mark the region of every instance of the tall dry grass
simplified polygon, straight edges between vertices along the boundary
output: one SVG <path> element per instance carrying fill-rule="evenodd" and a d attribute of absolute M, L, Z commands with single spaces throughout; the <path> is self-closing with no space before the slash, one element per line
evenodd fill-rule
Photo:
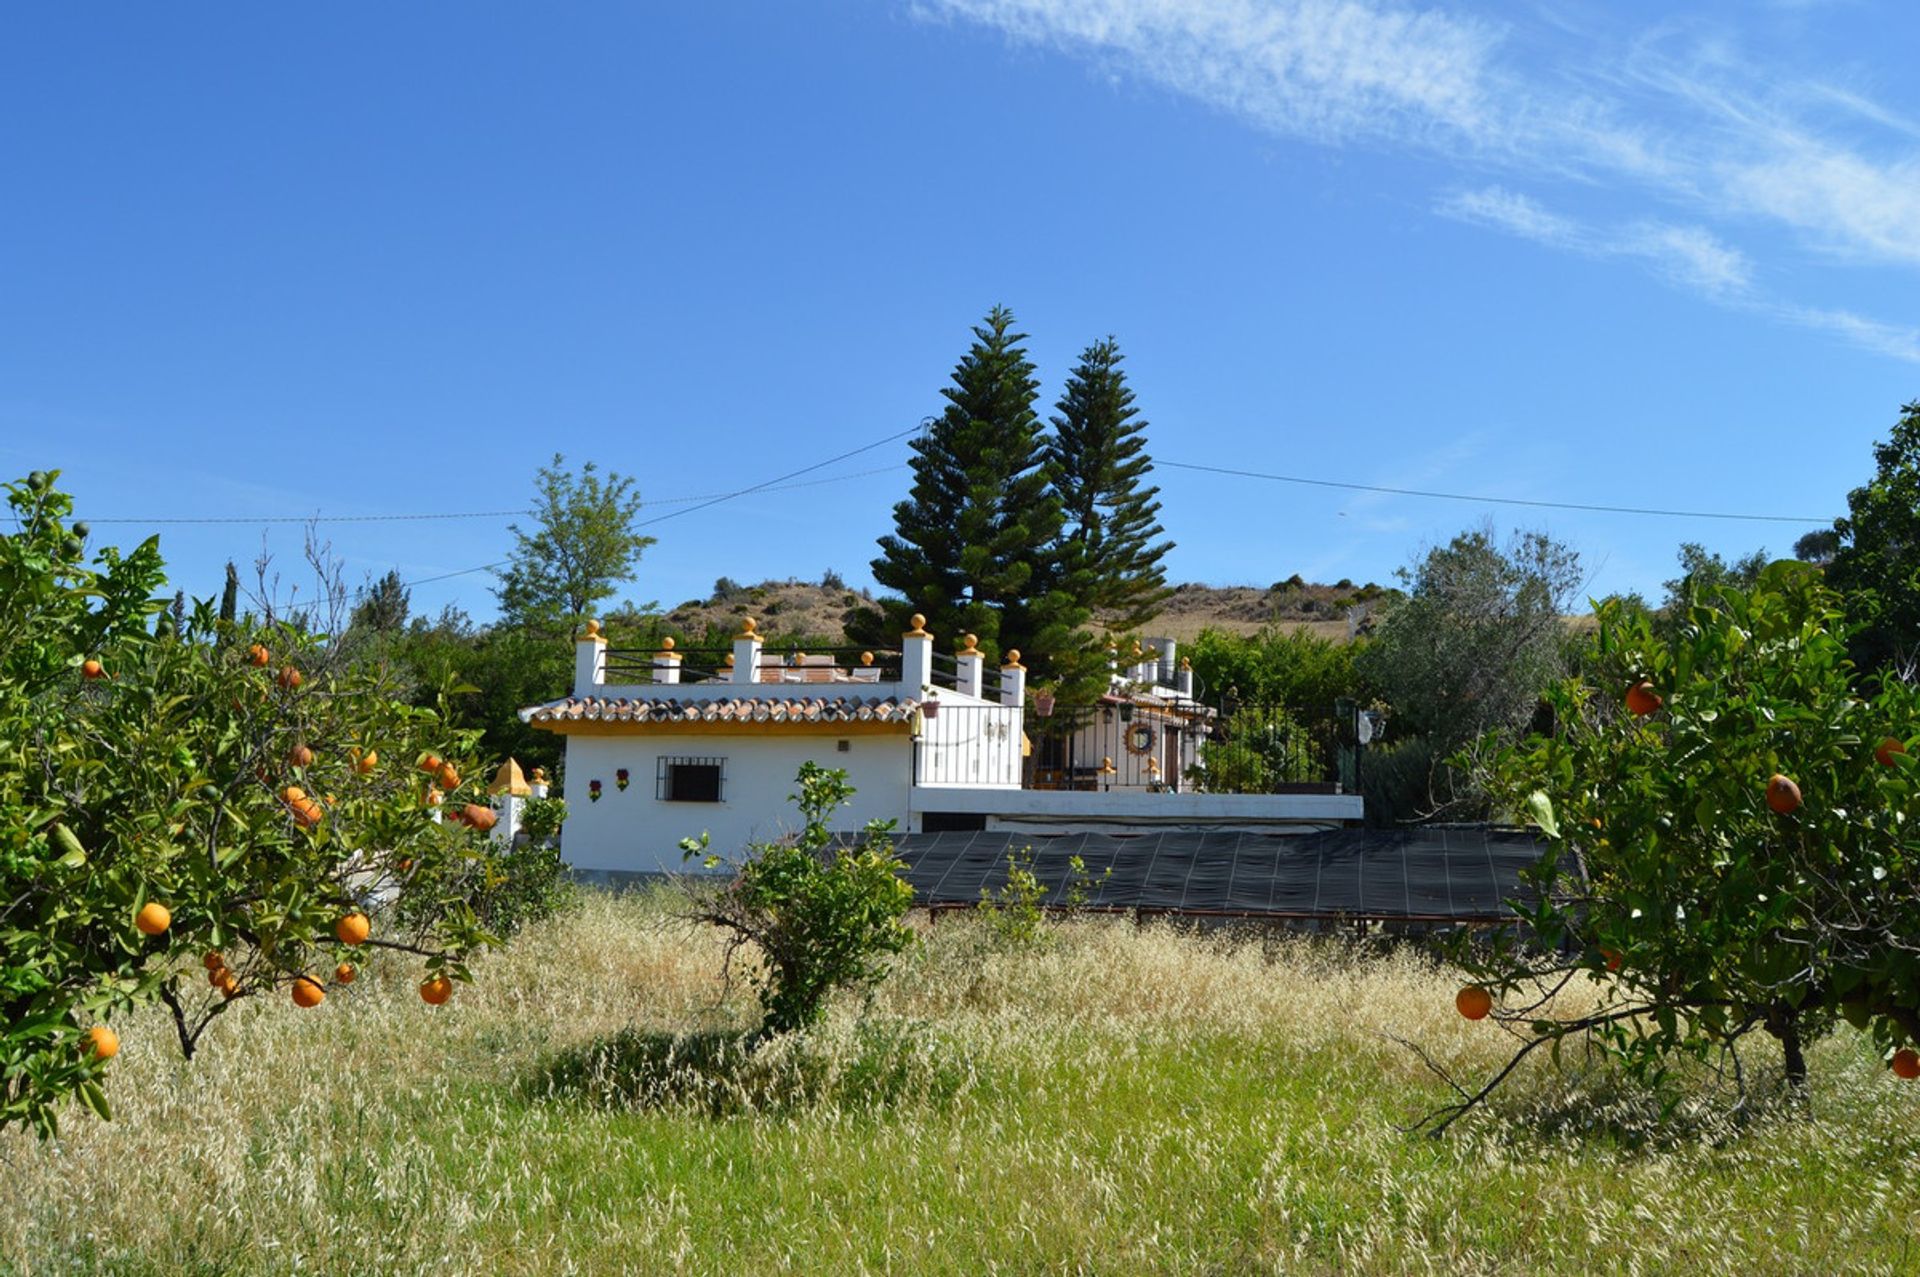
<path fill-rule="evenodd" d="M 1770 1116 L 1735 1130 L 1711 1076 L 1693 1078 L 1690 1102 L 1668 1117 L 1601 1067 L 1528 1067 L 1495 1107 L 1439 1142 L 1407 1137 L 1396 1126 L 1446 1098 L 1417 1056 L 1385 1035 L 1416 1041 L 1446 1066 L 1477 1075 L 1504 1057 L 1497 1029 L 1463 1023 L 1450 1008 L 1456 980 L 1410 951 L 1368 956 L 1309 941 L 1262 942 L 1097 921 L 1063 927 L 1043 952 L 1002 953 L 968 920 L 943 921 L 870 999 L 845 999 L 820 1035 L 742 1056 L 736 1035 L 755 1019 L 748 992 L 717 981 L 715 940 L 670 926 L 657 899 L 588 894 L 579 912 L 529 929 L 438 1011 L 420 1004 L 408 965 L 376 960 L 352 990 L 304 1013 L 283 1002 L 244 1005 L 211 1032 L 199 1060 L 179 1062 L 160 1014 L 122 1023 L 110 1125 L 73 1110 L 57 1144 L 0 1136 L 0 1270 L 8 1273 L 1231 1272 L 1892 1272 L 1913 1256 L 1917 1092 L 1896 1086 L 1851 1035 L 1817 1049 L 1812 1117 Z"/>

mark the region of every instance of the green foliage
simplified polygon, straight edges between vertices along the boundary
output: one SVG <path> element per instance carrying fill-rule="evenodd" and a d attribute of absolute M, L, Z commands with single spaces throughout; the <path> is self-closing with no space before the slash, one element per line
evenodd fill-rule
<path fill-rule="evenodd" d="M 1068 379 L 1053 420 L 1054 433 L 1048 447 L 1049 477 L 1061 500 L 1065 519 L 1058 570 L 1070 591 L 1110 630 L 1131 633 L 1156 617 L 1169 594 L 1162 559 L 1174 546 L 1161 538 L 1156 487 L 1147 485 L 1152 466 L 1145 449 L 1145 421 L 1138 418 L 1116 341 L 1111 337 L 1088 346 Z"/>
<path fill-rule="evenodd" d="M 1243 703 L 1329 711 L 1339 699 L 1372 700 L 1375 690 L 1361 678 L 1355 657 L 1365 644 L 1337 644 L 1298 627 L 1267 626 L 1252 636 L 1242 636 L 1211 628 L 1204 629 L 1182 652 L 1191 662 L 1198 692 L 1209 698 L 1231 694 Z"/>
<path fill-rule="evenodd" d="M 707 835 L 681 843 L 687 857 L 702 856 L 708 868 L 730 867 L 733 877 L 719 886 L 692 880 L 686 884 L 696 918 L 722 928 L 729 936 L 728 960 L 741 945 L 753 945 L 765 966 L 757 982 L 764 1016 L 760 1037 L 805 1029 L 817 1023 L 833 990 L 877 981 L 885 974 L 887 957 L 905 950 L 914 936 L 902 921 L 914 895 L 891 844 L 892 821 L 870 821 L 855 844 L 835 846 L 827 823 L 833 813 L 848 803 L 853 792 L 842 769 L 826 769 L 809 760 L 798 771 L 799 793 L 794 796 L 805 822 L 800 833 L 776 842 L 750 844 L 736 860 L 708 853 Z"/>
<path fill-rule="evenodd" d="M 568 814 L 566 800 L 556 797 L 528 798 L 523 805 L 521 816 L 521 827 L 530 843 L 543 846 L 557 836 Z"/>
<path fill-rule="evenodd" d="M 893 647 L 915 612 L 926 615 L 929 630 L 945 641 L 973 632 L 990 660 L 1018 648 L 1039 679 L 1055 680 L 1053 665 L 1086 646 L 1078 633 L 1088 614 L 1061 584 L 1053 558 L 1062 523 L 1060 504 L 1048 485 L 1040 421 L 1034 409 L 1038 383 L 1010 311 L 997 306 L 974 331 L 975 341 L 954 370 L 945 410 L 912 445 L 914 479 L 909 498 L 894 507 L 895 532 L 880 539 L 881 556 L 872 562 L 876 581 L 895 595 L 847 617 L 850 642 Z"/>
<path fill-rule="evenodd" d="M 479 920 L 490 933 L 505 940 L 530 923 L 540 921 L 566 909 L 575 895 L 558 847 L 545 842 L 527 841 L 502 849 L 490 842 L 483 857 L 478 857 L 467 885 L 467 896 Z"/>
<path fill-rule="evenodd" d="M 406 625 L 410 604 L 410 592 L 402 581 L 398 570 L 392 570 L 362 592 L 352 613 L 351 624 L 353 629 L 381 634 L 390 634 L 401 630 Z"/>
<path fill-rule="evenodd" d="M 1213 793 L 1267 794 L 1275 792 L 1276 784 L 1322 780 L 1328 764 L 1320 741 L 1279 707 L 1237 709 L 1216 725 L 1214 733 L 1200 747 L 1201 766 L 1193 768 L 1188 781 Z"/>
<path fill-rule="evenodd" d="M 1853 652 L 1857 662 L 1865 669 L 1896 668 L 1911 674 L 1920 663 L 1920 400 L 1906 404 L 1887 441 L 1874 447 L 1877 470 L 1871 482 L 1848 493 L 1849 514 L 1835 522 L 1842 543 L 1833 554 L 1827 577 L 1846 597 L 1848 614 L 1864 622 L 1855 635 Z"/>
<path fill-rule="evenodd" d="M 564 457 L 556 453 L 551 464 L 537 472 L 533 513 L 539 526 L 531 533 L 511 524 L 516 544 L 497 592 L 505 625 L 549 633 L 564 630 L 587 616 L 594 605 L 615 595 L 617 583 L 634 579 L 641 551 L 655 542 L 635 530 L 640 501 L 631 478 L 610 472 L 602 482 L 592 461 L 584 464 L 577 475 L 564 468 Z"/>
<path fill-rule="evenodd" d="M 1681 577 L 1664 582 L 1666 593 L 1663 610 L 1676 620 L 1683 617 L 1693 597 L 1723 586 L 1744 590 L 1751 589 L 1770 560 L 1766 551 L 1761 548 L 1730 563 L 1698 543 L 1687 542 L 1680 546 L 1677 557 L 1681 568 Z"/>
<path fill-rule="evenodd" d="M 982 886 L 978 911 L 987 922 L 990 932 L 1001 945 L 1014 949 L 1035 948 L 1043 938 L 1044 916 L 1043 907 L 1048 891 L 1035 874 L 1033 848 L 1029 845 L 1007 853 L 1007 880 L 995 891 Z"/>
<path fill-rule="evenodd" d="M 0 1127 L 20 1121 L 51 1133 L 61 1101 L 74 1094 L 105 1116 L 104 1065 L 79 1048 L 88 1025 L 158 998 L 168 1006 L 184 1053 L 231 1003 L 208 988 L 199 955 L 217 949 L 235 977 L 238 998 L 284 988 L 308 969 L 329 970 L 351 951 L 334 941 L 333 926 L 343 914 L 395 896 L 409 903 L 414 924 L 402 935 L 381 915 L 373 943 L 402 944 L 464 979 L 463 955 L 489 939 L 454 885 L 476 853 L 472 834 L 429 820 L 411 760 L 429 748 L 470 772 L 469 737 L 447 730 L 434 713 L 405 705 L 377 668 L 347 664 L 321 639 L 289 627 L 223 623 L 209 598 L 176 619 L 155 596 L 165 580 L 156 540 L 125 554 L 107 547 L 88 565 L 68 498 L 39 473 L 7 487 L 19 531 L 0 539 L 0 1030 Z M 171 925 L 159 936 L 143 936 L 133 921 L 150 901 L 171 911 Z M 356 751 L 375 751 L 380 761 L 366 774 L 355 767 Z M 265 666 L 247 659 L 254 643 L 269 650 Z M 100 661 L 99 678 L 85 677 L 85 660 Z M 299 670 L 298 688 L 280 672 Z"/>
<path fill-rule="evenodd" d="M 1889 736 L 1920 748 L 1920 689 L 1890 678 L 1868 688 L 1857 684 L 1836 599 L 1807 565 L 1780 562 L 1763 571 L 1751 593 L 1722 586 L 1696 601 L 1670 636 L 1644 616 L 1609 606 L 1600 611 L 1600 669 L 1551 692 L 1559 732 L 1504 752 L 1495 769 L 1497 795 L 1539 823 L 1550 847 L 1536 874 L 1541 901 L 1517 910 L 1540 948 L 1501 947 L 1477 959 L 1489 985 L 1532 1004 L 1538 985 L 1582 975 L 1602 985 L 1599 1009 L 1559 1020 L 1533 1008 L 1505 1016 L 1535 1045 L 1591 1032 L 1641 1078 L 1658 1082 L 1674 1056 L 1731 1047 L 1756 1027 L 1782 1040 L 1791 1081 L 1802 1076 L 1801 1045 L 1844 1014 L 1886 1050 L 1920 1041 L 1920 965 L 1910 939 L 1920 932 L 1920 771 L 1911 752 L 1882 765 L 1874 751 Z M 1777 773 L 1797 783 L 1804 805 L 1784 815 L 1767 803 L 1769 778 Z M 1665 705 L 1640 719 L 1622 708 L 1627 687 L 1648 680 Z"/>
<path fill-rule="evenodd" d="M 1457 535 L 1448 545 L 1432 549 L 1413 569 L 1401 571 L 1409 596 L 1390 612 L 1374 640 L 1356 655 L 1357 672 L 1379 689 L 1391 707 L 1394 738 L 1425 737 L 1439 757 L 1487 733 L 1506 734 L 1521 730 L 1535 713 L 1542 691 L 1565 672 L 1570 651 L 1562 618 L 1581 579 L 1576 553 L 1541 533 L 1521 533 L 1502 548 L 1485 529 Z M 1477 806 L 1475 794 L 1448 777 L 1428 796 L 1433 804 L 1450 797 Z"/>

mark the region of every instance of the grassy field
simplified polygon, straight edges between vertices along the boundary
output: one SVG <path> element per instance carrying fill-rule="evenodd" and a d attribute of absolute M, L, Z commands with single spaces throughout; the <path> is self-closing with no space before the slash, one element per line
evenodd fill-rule
<path fill-rule="evenodd" d="M 526 932 L 438 1011 L 420 1004 L 410 967 L 375 963 L 363 981 L 313 1012 L 262 1002 L 228 1017 L 193 1064 L 179 1062 L 157 1015 L 122 1023 L 112 1125 L 72 1110 L 60 1143 L 0 1135 L 0 1273 L 197 1273 L 1532 1272 L 1834 1273 L 1909 1270 L 1916 1256 L 1920 1089 L 1896 1084 L 1850 1033 L 1815 1050 L 1812 1118 L 1765 1117 L 1735 1134 L 1721 1120 L 1727 1096 L 1708 1090 L 1666 1122 L 1601 1070 L 1529 1070 L 1495 1107 L 1431 1142 L 1395 1128 L 1445 1097 L 1395 1033 L 1469 1070 L 1499 1058 L 1499 1031 L 1453 1015 L 1455 980 L 1409 953 L 1366 959 L 1322 944 L 1241 942 L 1098 921 L 1063 926 L 1041 954 L 998 953 L 972 920 L 944 921 L 871 1000 L 850 1000 L 818 1038 L 740 1058 L 732 1034 L 753 1017 L 744 991 L 721 989 L 712 939 L 675 929 L 654 900 L 588 894 L 579 912 Z"/>

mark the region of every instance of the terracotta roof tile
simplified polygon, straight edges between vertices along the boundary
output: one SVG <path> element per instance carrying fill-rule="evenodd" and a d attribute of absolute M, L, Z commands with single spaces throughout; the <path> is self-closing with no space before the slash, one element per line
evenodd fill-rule
<path fill-rule="evenodd" d="M 650 723 L 749 722 L 784 723 L 909 722 L 919 702 L 913 699 L 848 696 L 821 697 L 715 698 L 648 698 L 566 697 L 520 710 L 521 719 L 535 725 L 583 721 L 588 722 Z"/>

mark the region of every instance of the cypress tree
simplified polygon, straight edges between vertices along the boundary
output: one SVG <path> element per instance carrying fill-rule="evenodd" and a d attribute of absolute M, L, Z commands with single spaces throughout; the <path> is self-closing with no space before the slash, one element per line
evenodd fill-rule
<path fill-rule="evenodd" d="M 1042 424 L 1036 410 L 1037 380 L 1010 311 L 996 306 L 973 332 L 974 341 L 943 390 L 948 406 L 912 444 L 914 478 L 909 497 L 894 507 L 895 532 L 880 539 L 881 556 L 872 562 L 875 580 L 895 595 L 848 617 L 848 634 L 857 642 L 894 645 L 914 612 L 924 613 L 944 652 L 963 633 L 974 632 L 991 659 L 1017 647 L 1028 664 L 1049 660 L 1049 644 L 1071 644 L 1080 620 L 1072 599 L 1050 588 L 1057 575 L 1051 560 L 1061 529 L 1060 507 L 1047 482 Z"/>
<path fill-rule="evenodd" d="M 1111 631 L 1134 630 L 1156 617 L 1169 594 L 1162 559 L 1174 543 L 1159 539 L 1157 487 L 1142 486 L 1152 467 L 1143 436 L 1147 422 L 1139 417 L 1121 365 L 1124 358 L 1112 336 L 1085 349 L 1059 400 L 1047 466 L 1063 510 L 1064 528 L 1059 560 L 1064 586 Z"/>

